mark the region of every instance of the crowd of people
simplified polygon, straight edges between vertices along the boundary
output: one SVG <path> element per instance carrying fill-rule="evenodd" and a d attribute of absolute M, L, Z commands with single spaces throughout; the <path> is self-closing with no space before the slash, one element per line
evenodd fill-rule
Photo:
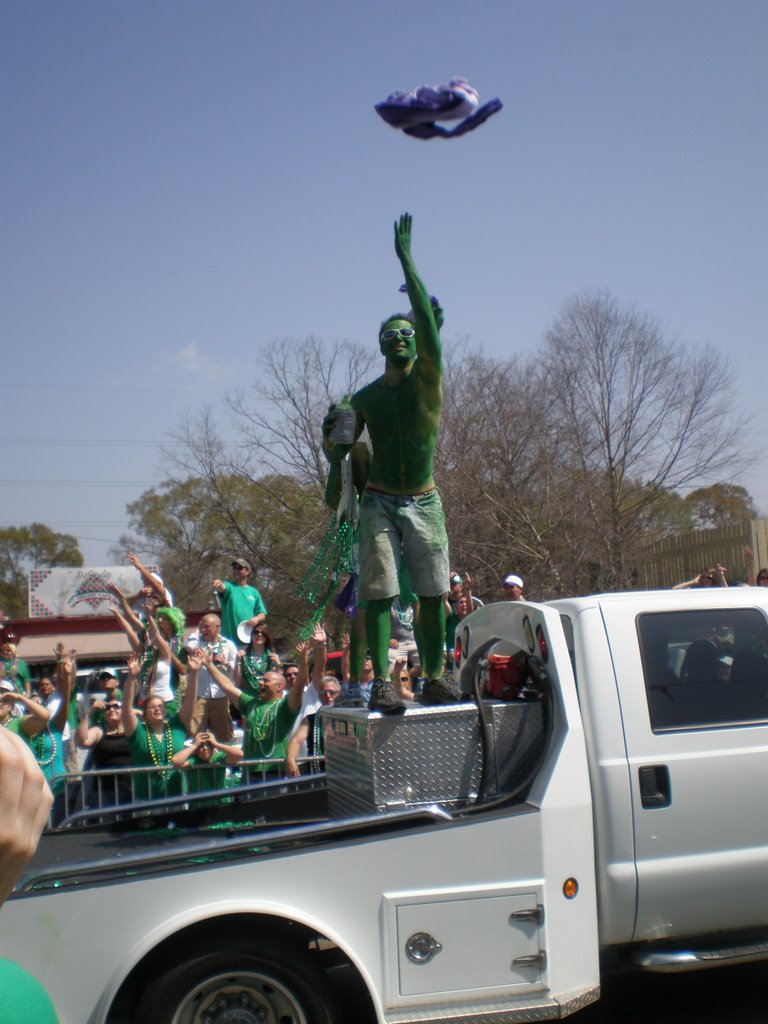
<path fill-rule="evenodd" d="M 80 806 L 107 806 L 224 788 L 236 772 L 246 781 L 291 777 L 321 769 L 324 752 L 321 708 L 333 706 L 366 707 L 376 680 L 370 651 L 346 635 L 341 638 L 341 657 L 333 673 L 326 671 L 328 638 L 321 624 L 307 642 L 297 642 L 289 658 L 280 654 L 270 632 L 264 600 L 250 581 L 251 566 L 244 557 L 232 560 L 230 579 L 211 581 L 220 610 L 207 612 L 191 632 L 165 583 L 131 554 L 130 560 L 142 576 L 141 592 L 129 596 L 112 586 L 112 613 L 132 651 L 122 669 L 95 672 L 84 695 L 76 689 L 76 652 L 59 643 L 55 650 L 55 671 L 32 682 L 30 671 L 10 640 L 1 644 L 0 724 L 26 741 L 54 793 L 54 821 L 73 809 L 65 799 L 67 778 L 93 780 L 80 792 Z M 401 594 L 392 602 L 388 684 L 400 702 L 418 700 L 422 686 L 418 602 L 413 594 Z M 450 571 L 445 593 L 445 671 L 453 668 L 453 637 L 460 621 L 483 603 L 475 594 L 469 572 Z M 725 566 L 718 563 L 677 586 L 687 588 L 728 586 Z M 524 601 L 524 580 L 516 573 L 508 573 L 501 580 L 499 600 Z M 768 587 L 768 568 L 754 572 L 751 549 L 743 549 L 750 584 Z"/>

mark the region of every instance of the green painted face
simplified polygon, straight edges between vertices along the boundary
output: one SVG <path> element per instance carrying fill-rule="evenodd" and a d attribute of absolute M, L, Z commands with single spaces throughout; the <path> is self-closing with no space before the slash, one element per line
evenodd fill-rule
<path fill-rule="evenodd" d="M 381 330 L 380 339 L 380 349 L 387 361 L 397 365 L 404 365 L 413 361 L 416 356 L 416 339 L 413 325 L 406 320 L 396 319 L 387 322 Z"/>

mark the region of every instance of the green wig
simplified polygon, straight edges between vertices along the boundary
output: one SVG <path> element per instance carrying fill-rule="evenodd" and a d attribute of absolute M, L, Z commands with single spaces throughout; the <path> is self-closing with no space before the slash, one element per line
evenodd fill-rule
<path fill-rule="evenodd" d="M 169 620 L 173 628 L 174 636 L 182 636 L 185 625 L 185 616 L 182 610 L 176 607 L 165 607 L 158 608 L 157 615 L 158 620 L 163 617 Z"/>

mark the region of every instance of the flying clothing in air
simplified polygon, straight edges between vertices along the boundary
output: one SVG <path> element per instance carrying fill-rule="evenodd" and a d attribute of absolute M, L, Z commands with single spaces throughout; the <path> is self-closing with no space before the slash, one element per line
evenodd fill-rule
<path fill-rule="evenodd" d="M 411 136 L 422 139 L 458 137 L 478 127 L 503 107 L 498 97 L 480 106 L 478 93 L 464 78 L 455 77 L 446 84 L 421 86 L 408 92 L 399 91 L 392 94 L 384 101 L 375 105 L 376 112 L 391 126 Z M 460 124 L 450 130 L 434 123 L 445 120 L 460 120 Z"/>

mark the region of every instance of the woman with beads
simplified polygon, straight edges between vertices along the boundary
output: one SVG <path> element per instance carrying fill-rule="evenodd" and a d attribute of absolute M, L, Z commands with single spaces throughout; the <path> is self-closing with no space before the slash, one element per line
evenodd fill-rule
<path fill-rule="evenodd" d="M 8 691 L 2 690 L 0 694 L 0 727 L 4 727 L 25 739 L 33 733 L 45 727 L 49 719 L 49 713 L 40 703 L 14 691 Z M 25 709 L 26 713 L 19 716 L 14 715 L 15 707 L 20 704 Z"/>
<path fill-rule="evenodd" d="M 184 647 L 184 635 L 185 617 L 182 611 L 174 607 L 162 607 L 158 609 L 155 618 L 148 611 L 146 624 L 131 610 L 126 598 L 113 584 L 109 589 L 122 600 L 123 614 L 114 604 L 110 609 L 127 638 L 132 650 L 140 656 L 140 668 L 138 686 L 138 702 L 142 707 L 150 695 L 159 696 L 165 702 L 167 711 L 172 714 L 178 709 L 176 693 L 180 677 L 186 673 L 186 651 Z"/>
<path fill-rule="evenodd" d="M 14 684 L 15 690 L 27 697 L 31 696 L 30 672 L 26 662 L 18 657 L 17 647 L 7 639 L 0 647 L 0 660 L 2 660 L 2 678 L 10 680 Z"/>
<path fill-rule="evenodd" d="M 182 783 L 180 772 L 172 766 L 173 756 L 183 748 L 192 718 L 196 694 L 195 679 L 188 685 L 179 711 L 168 716 L 165 701 L 152 693 L 144 703 L 143 718 L 139 719 L 134 708 L 134 695 L 141 668 L 138 654 L 134 653 L 128 658 L 128 674 L 123 691 L 121 719 L 134 767 L 148 768 L 155 767 L 158 771 L 137 773 L 134 785 L 134 796 L 138 799 L 155 799 L 182 794 Z M 201 660 L 196 652 L 190 652 L 188 670 L 196 675 Z"/>
<path fill-rule="evenodd" d="M 138 649 L 140 655 L 139 702 L 142 706 L 151 695 L 161 697 L 165 704 L 168 715 L 174 714 L 178 708 L 176 693 L 180 676 L 186 673 L 186 650 L 184 646 L 185 614 L 174 606 L 158 609 L 157 620 L 148 613 L 146 629 Z"/>
<path fill-rule="evenodd" d="M 272 638 L 263 623 L 252 628 L 250 641 L 238 659 L 234 675 L 235 684 L 245 693 L 251 696 L 259 697 L 259 684 L 265 672 L 270 671 L 280 671 L 280 660 L 272 645 Z"/>
<path fill-rule="evenodd" d="M 57 665 L 55 680 L 56 689 L 61 699 L 52 717 L 42 705 L 21 695 L 8 695 L 24 704 L 28 713 L 8 723 L 7 727 L 22 737 L 30 747 L 40 768 L 53 791 L 55 799 L 53 818 L 54 822 L 59 821 L 62 813 L 65 783 L 65 772 L 63 754 L 63 731 L 67 721 L 70 697 L 75 678 L 75 663 L 73 657 L 63 653 L 63 644 L 59 644 L 56 649 Z"/>

